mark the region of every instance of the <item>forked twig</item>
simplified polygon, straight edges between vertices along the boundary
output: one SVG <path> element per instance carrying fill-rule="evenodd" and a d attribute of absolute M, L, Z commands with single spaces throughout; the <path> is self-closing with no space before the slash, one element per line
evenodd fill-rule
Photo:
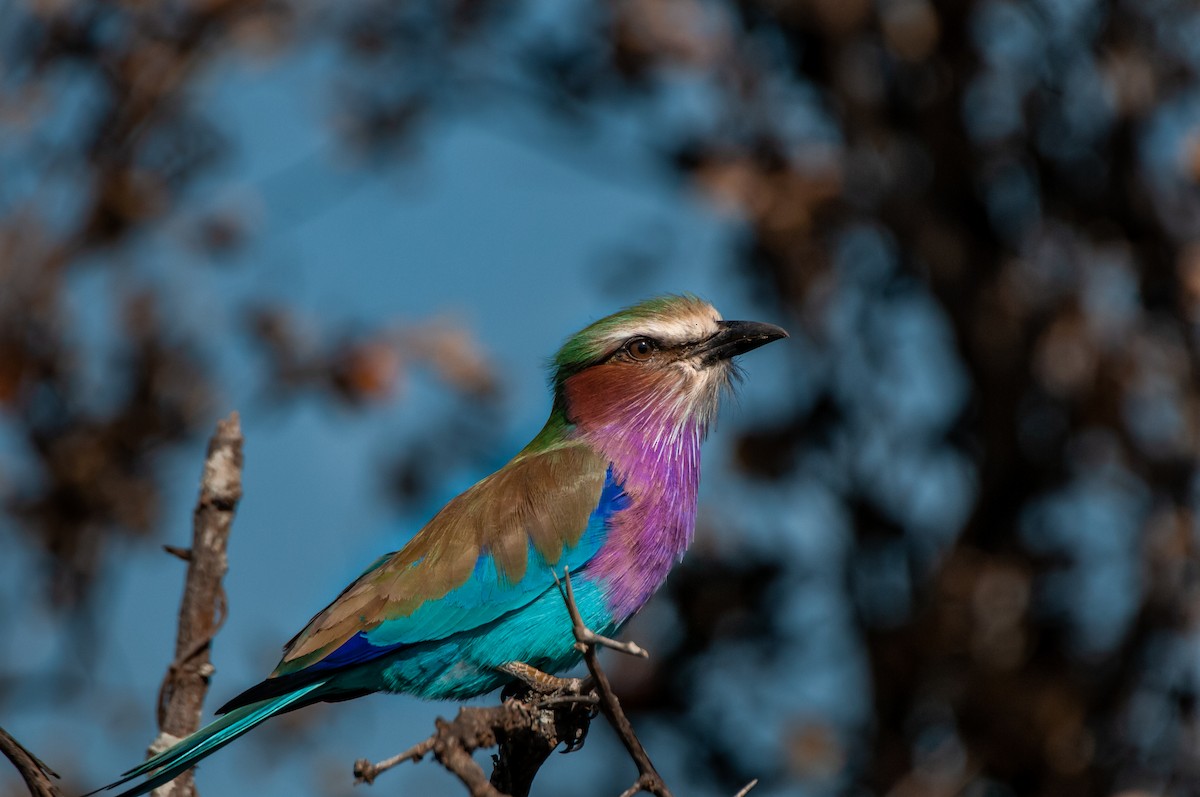
<path fill-rule="evenodd" d="M 649 654 L 634 643 L 621 643 L 596 634 L 589 629 L 584 622 L 577 606 L 568 568 L 564 568 L 561 581 L 556 574 L 556 580 L 571 619 L 577 648 L 583 653 L 585 663 L 593 679 L 599 698 L 599 708 L 615 731 L 638 768 L 639 776 L 632 786 L 623 793 L 621 797 L 629 797 L 643 791 L 662 797 L 672 797 L 671 793 L 654 766 L 624 712 L 607 676 L 598 661 L 597 648 L 603 646 L 631 655 L 645 657 Z"/>

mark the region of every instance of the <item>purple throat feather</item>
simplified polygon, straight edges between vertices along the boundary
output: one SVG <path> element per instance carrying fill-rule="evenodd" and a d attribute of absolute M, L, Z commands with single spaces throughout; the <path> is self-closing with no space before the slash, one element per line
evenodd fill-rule
<path fill-rule="evenodd" d="M 612 519 L 609 538 L 587 570 L 601 585 L 614 618 L 620 624 L 639 610 L 662 585 L 672 567 L 682 558 L 693 539 L 701 468 L 701 445 L 714 418 L 721 392 L 729 387 L 733 376 L 732 363 L 726 362 L 702 371 L 685 364 L 645 378 L 627 378 L 617 383 L 601 366 L 567 380 L 568 413 L 577 410 L 576 435 L 610 460 L 616 478 L 631 498 L 631 506 Z"/>

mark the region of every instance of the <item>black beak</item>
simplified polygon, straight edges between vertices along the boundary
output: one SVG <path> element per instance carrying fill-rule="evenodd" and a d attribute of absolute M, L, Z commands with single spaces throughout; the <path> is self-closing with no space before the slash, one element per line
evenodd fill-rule
<path fill-rule="evenodd" d="M 743 321 L 718 321 L 719 331 L 699 345 L 697 351 L 701 356 L 701 361 L 704 366 L 742 354 L 776 340 L 788 337 L 788 333 L 780 327 L 766 323 Z"/>

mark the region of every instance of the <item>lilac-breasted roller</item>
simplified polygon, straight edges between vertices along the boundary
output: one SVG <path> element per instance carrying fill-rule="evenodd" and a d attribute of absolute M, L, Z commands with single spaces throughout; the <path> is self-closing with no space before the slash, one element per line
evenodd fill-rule
<path fill-rule="evenodd" d="M 584 622 L 597 633 L 613 636 L 653 595 L 692 541 L 700 473 L 700 446 L 717 411 L 719 397 L 737 371 L 731 358 L 787 335 L 771 324 L 723 320 L 711 304 L 691 296 L 669 296 L 645 301 L 593 323 L 567 340 L 552 362 L 553 407 L 543 430 L 507 464 L 447 503 L 402 550 L 381 557 L 285 645 L 282 659 L 271 675 L 223 705 L 217 720 L 128 772 L 108 789 L 145 778 L 118 797 L 145 794 L 274 715 L 320 701 L 339 701 L 376 692 L 402 692 L 433 699 L 463 699 L 486 693 L 514 679 L 507 665 L 517 661 L 551 674 L 579 662 L 566 607 L 555 585 L 555 573 L 569 567 Z"/>

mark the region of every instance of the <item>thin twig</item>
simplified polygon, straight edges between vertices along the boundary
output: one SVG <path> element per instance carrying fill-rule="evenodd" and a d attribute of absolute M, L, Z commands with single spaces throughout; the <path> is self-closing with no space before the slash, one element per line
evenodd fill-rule
<path fill-rule="evenodd" d="M 584 646 L 596 646 L 608 648 L 629 655 L 642 658 L 649 658 L 649 652 L 634 642 L 622 642 L 600 635 L 596 634 L 585 626 L 582 630 L 582 636 L 577 638 L 576 647 L 582 651 Z"/>
<path fill-rule="evenodd" d="M 752 780 L 734 795 L 734 797 L 745 797 L 759 782 L 757 778 Z"/>
<path fill-rule="evenodd" d="M 165 544 L 162 546 L 164 551 L 176 557 L 185 562 L 191 562 L 191 550 L 187 548 L 183 548 L 169 544 Z"/>
<path fill-rule="evenodd" d="M 542 708 L 560 705 L 569 704 L 598 705 L 599 701 L 599 697 L 594 693 L 580 695 L 552 695 L 537 700 L 535 704 L 538 708 Z"/>
<path fill-rule="evenodd" d="M 576 640 L 575 648 L 584 653 L 588 646 L 602 646 L 625 654 L 643 658 L 649 658 L 649 652 L 634 642 L 621 642 L 595 633 L 584 623 L 575 603 L 573 589 L 570 583 L 568 568 L 564 568 L 564 577 L 561 581 L 555 571 L 551 571 L 556 584 L 566 603 L 572 622 L 574 635 Z"/>
<path fill-rule="evenodd" d="M 0 752 L 10 760 L 18 771 L 33 797 L 63 797 L 63 793 L 53 779 L 60 778 L 57 774 L 4 730 L 0 727 Z"/>
<path fill-rule="evenodd" d="M 358 759 L 354 765 L 354 773 L 355 781 L 368 784 L 372 784 L 378 775 L 400 764 L 411 760 L 415 762 L 419 761 L 433 749 L 438 737 L 433 736 L 401 753 L 377 763 L 372 763 L 367 759 Z"/>
<path fill-rule="evenodd" d="M 219 422 L 209 444 L 193 519 L 193 541 L 190 551 L 168 547 L 168 552 L 189 562 L 179 617 L 175 657 L 169 666 L 160 689 L 158 711 L 160 734 L 150 749 L 157 750 L 172 740 L 187 736 L 199 728 L 204 700 L 213 669 L 210 660 L 211 641 L 228 615 L 222 580 L 227 570 L 227 544 L 237 506 L 242 494 L 243 437 L 238 416 L 236 412 Z M 196 792 L 191 773 L 184 773 L 162 792 L 177 797 L 195 797 Z"/>
<path fill-rule="evenodd" d="M 467 786 L 472 797 L 505 797 L 489 783 L 481 767 L 473 760 L 472 753 L 477 748 L 495 744 L 494 712 L 504 710 L 505 706 L 485 709 L 461 708 L 457 717 L 451 723 L 439 717 L 435 722 L 436 731 L 431 737 L 398 755 L 375 764 L 366 759 L 356 760 L 354 767 L 355 783 L 372 784 L 378 775 L 406 761 L 418 762 L 430 753 L 448 770 L 456 775 Z"/>
<path fill-rule="evenodd" d="M 605 672 L 600 666 L 597 653 L 600 637 L 587 628 L 576 604 L 568 567 L 564 568 L 562 580 L 556 579 L 570 616 L 577 645 L 583 654 L 585 663 L 593 679 L 600 699 L 599 706 L 637 766 L 639 773 L 638 779 L 621 797 L 628 797 L 643 790 L 659 797 L 672 797 L 671 792 L 655 768 L 622 709 Z M 645 655 L 644 651 L 635 645 L 631 651 L 628 645 L 614 644 L 605 646 L 634 655 Z"/>

